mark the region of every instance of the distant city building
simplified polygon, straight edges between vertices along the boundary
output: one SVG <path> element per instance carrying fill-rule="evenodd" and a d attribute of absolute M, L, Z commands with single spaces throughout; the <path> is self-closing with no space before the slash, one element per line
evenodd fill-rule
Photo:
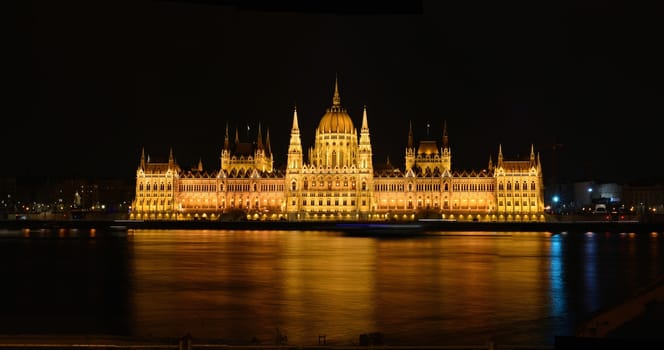
<path fill-rule="evenodd" d="M 401 169 L 386 165 L 374 166 L 368 114 L 365 105 L 359 133 L 346 109 L 342 106 L 337 82 L 335 82 L 332 104 L 321 118 L 315 133 L 315 144 L 306 151 L 307 162 L 301 141 L 297 110 L 293 112 L 291 133 L 285 169 L 275 169 L 268 129 L 264 140 L 260 126 L 256 142 L 241 142 L 237 130 L 232 142 L 227 125 L 219 171 L 205 171 L 200 162 L 197 168 L 185 170 L 178 165 L 171 150 L 167 162 L 151 162 L 143 149 L 136 175 L 136 189 L 130 218 L 148 220 L 183 220 L 233 218 L 269 220 L 410 220 L 423 217 L 458 220 L 544 221 L 543 177 L 540 159 L 531 145 L 528 159 L 506 160 L 499 144 L 496 164 L 490 158 L 486 169 L 477 171 L 455 170 L 452 166 L 452 153 L 445 123 L 440 140 L 422 140 L 416 145 L 410 128 L 405 149 L 405 167 Z"/>
<path fill-rule="evenodd" d="M 545 198 L 551 198 L 552 207 L 551 212 L 557 214 L 587 214 L 592 213 L 595 207 L 600 204 L 605 205 L 608 210 L 635 214 L 664 214 L 664 187 L 659 179 L 646 182 L 640 181 L 622 184 L 611 182 L 580 181 L 567 184 L 556 184 L 545 190 Z M 558 198 L 557 202 L 552 198 Z"/>
<path fill-rule="evenodd" d="M 623 197 L 625 202 L 629 209 L 637 213 L 643 213 L 648 212 L 661 215 L 664 214 L 664 186 L 660 183 L 654 183 L 652 184 L 635 184 L 623 186 Z"/>
<path fill-rule="evenodd" d="M 621 198 L 622 186 L 616 183 L 597 183 L 593 181 L 587 181 L 583 182 L 578 182 L 574 183 L 574 202 L 576 207 L 591 207 L 592 205 L 600 203 L 605 204 L 613 204 L 621 202 Z"/>
<path fill-rule="evenodd" d="M 134 181 L 130 179 L 96 178 L 67 178 L 52 176 L 33 176 L 35 177 L 5 178 L 0 178 L 0 218 L 24 217 L 34 219 L 40 219 L 69 218 L 72 210 L 106 215 L 111 214 L 118 217 L 126 218 L 131 201 L 134 195 Z"/>

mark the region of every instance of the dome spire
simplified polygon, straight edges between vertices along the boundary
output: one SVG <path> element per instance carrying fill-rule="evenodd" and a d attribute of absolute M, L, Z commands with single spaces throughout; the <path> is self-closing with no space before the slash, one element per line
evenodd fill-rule
<path fill-rule="evenodd" d="M 340 106 L 340 98 L 338 88 L 338 75 L 335 75 L 335 87 L 333 99 L 333 106 Z"/>

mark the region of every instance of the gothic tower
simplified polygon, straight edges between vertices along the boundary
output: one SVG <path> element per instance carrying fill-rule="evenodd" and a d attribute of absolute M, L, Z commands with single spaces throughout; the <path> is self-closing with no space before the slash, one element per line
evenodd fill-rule
<path fill-rule="evenodd" d="M 412 122 L 409 122 L 409 130 L 406 150 L 405 151 L 405 171 L 407 172 L 412 169 L 415 164 L 415 150 L 413 136 L 412 126 Z"/>

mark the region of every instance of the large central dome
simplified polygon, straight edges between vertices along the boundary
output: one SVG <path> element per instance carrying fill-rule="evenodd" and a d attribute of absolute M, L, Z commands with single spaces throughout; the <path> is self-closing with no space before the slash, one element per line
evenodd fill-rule
<path fill-rule="evenodd" d="M 340 100 L 337 83 L 335 80 L 335 89 L 333 99 L 333 105 L 328 109 L 319 122 L 318 131 L 322 133 L 352 133 L 355 129 L 351 118 L 345 109 L 340 104 Z"/>

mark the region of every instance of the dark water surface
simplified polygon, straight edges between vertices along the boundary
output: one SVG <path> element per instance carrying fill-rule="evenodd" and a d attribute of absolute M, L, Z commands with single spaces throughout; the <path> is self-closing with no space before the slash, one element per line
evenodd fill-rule
<path fill-rule="evenodd" d="M 175 339 L 187 333 L 198 339 L 211 339 L 232 344 L 249 344 L 254 338 L 263 344 L 273 344 L 277 330 L 288 337 L 288 344 L 314 345 L 323 333 L 329 345 L 357 345 L 360 333 L 381 332 L 385 345 L 480 345 L 490 338 L 502 344 L 552 345 L 556 335 L 573 335 L 577 326 L 597 311 L 620 302 L 664 274 L 664 234 L 568 233 L 564 234 L 517 232 L 437 232 L 430 235 L 404 238 L 349 237 L 340 233 L 309 231 L 260 231 L 136 230 L 125 236 L 48 235 L 0 233 L 0 334 L 106 334 Z"/>

